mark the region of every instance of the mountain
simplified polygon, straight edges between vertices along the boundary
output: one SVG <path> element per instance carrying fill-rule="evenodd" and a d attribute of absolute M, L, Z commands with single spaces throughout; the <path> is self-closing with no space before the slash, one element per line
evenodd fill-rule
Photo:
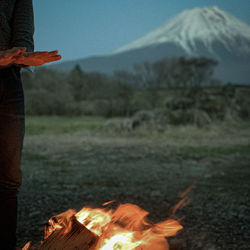
<path fill-rule="evenodd" d="M 229 13 L 215 6 L 211 7 L 205 7 L 186 10 L 181 13 L 157 29 L 143 37 L 107 55 L 86 58 L 54 65 L 53 67 L 60 70 L 69 70 L 78 64 L 85 71 L 96 71 L 110 74 L 115 70 L 131 70 L 134 64 L 142 63 L 146 61 L 153 62 L 161 59 L 165 57 L 182 56 L 191 57 L 203 56 L 216 59 L 219 63 L 215 71 L 215 77 L 225 82 L 244 83 L 250 84 L 250 25 L 245 23 L 233 16 Z"/>

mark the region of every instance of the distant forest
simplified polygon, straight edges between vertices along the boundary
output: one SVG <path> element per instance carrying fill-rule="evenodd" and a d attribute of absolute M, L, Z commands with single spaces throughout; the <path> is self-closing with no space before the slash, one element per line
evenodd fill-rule
<path fill-rule="evenodd" d="M 237 87 L 229 83 L 225 85 L 213 78 L 213 73 L 216 66 L 217 62 L 211 59 L 205 58 L 167 58 L 154 63 L 146 63 L 139 65 L 135 65 L 132 72 L 122 71 L 117 71 L 111 76 L 98 73 L 85 73 L 78 65 L 69 73 L 58 72 L 43 68 L 36 70 L 34 74 L 26 71 L 23 72 L 23 78 L 26 102 L 26 113 L 29 115 L 51 115 L 84 116 L 125 117 L 137 117 L 137 122 L 142 119 L 151 120 L 158 120 L 163 123 L 178 124 L 194 123 L 198 125 L 207 124 L 214 120 L 236 119 L 249 119 L 250 115 L 250 102 L 249 98 L 250 90 L 248 87 Z"/>

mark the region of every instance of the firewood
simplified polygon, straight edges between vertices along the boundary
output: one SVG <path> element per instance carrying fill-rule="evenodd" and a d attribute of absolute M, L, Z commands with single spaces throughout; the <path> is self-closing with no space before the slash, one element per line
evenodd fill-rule
<path fill-rule="evenodd" d="M 69 250 L 77 250 L 75 249 L 87 250 L 94 249 L 96 244 L 98 240 L 98 236 L 93 233 L 80 223 L 79 223 L 75 217 L 76 216 L 72 216 L 71 219 L 71 226 L 70 230 L 68 230 L 63 227 L 61 229 L 57 229 L 46 239 L 44 241 L 38 248 L 37 246 L 37 250 L 64 250 L 62 249 Z"/>

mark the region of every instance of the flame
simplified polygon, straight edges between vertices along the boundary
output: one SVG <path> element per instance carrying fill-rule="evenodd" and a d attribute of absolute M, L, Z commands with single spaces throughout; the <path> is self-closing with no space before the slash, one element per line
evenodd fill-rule
<path fill-rule="evenodd" d="M 114 228 L 113 234 L 108 238 L 104 237 L 105 238 L 100 239 L 97 249 L 102 250 L 119 249 L 124 250 L 131 249 L 131 250 L 135 249 L 139 246 L 143 244 L 143 241 L 137 240 L 134 232 L 124 230 L 120 228 L 118 229 L 117 227 L 116 231 Z"/>
<path fill-rule="evenodd" d="M 155 224 L 149 222 L 147 218 L 149 213 L 136 205 L 130 204 L 122 204 L 115 210 L 106 208 L 100 209 L 96 209 L 85 207 L 81 209 L 78 213 L 74 210 L 71 209 L 65 212 L 51 218 L 48 224 L 45 228 L 45 232 L 44 241 L 40 244 L 42 244 L 57 230 L 62 236 L 74 231 L 73 225 L 72 221 L 77 221 L 97 236 L 97 241 L 91 250 L 168 250 L 169 248 L 167 241 L 165 237 L 174 236 L 177 232 L 183 228 L 178 221 L 171 219 Z M 31 250 L 29 241 L 22 250 Z M 113 201 L 102 204 L 105 206 L 113 202 Z"/>
<path fill-rule="evenodd" d="M 100 237 L 97 245 L 95 249 L 103 250 L 118 249 L 122 250 L 145 249 L 168 249 L 168 244 L 164 237 L 173 236 L 182 228 L 178 221 L 170 219 L 155 225 L 147 221 L 148 212 L 133 204 L 122 204 L 115 211 L 111 210 L 100 209 L 84 208 L 74 216 L 78 219 L 77 220 L 92 232 L 96 234 Z"/>
<path fill-rule="evenodd" d="M 115 200 L 111 200 L 111 201 L 106 202 L 102 204 L 102 206 L 106 206 L 111 204 L 115 202 Z"/>
<path fill-rule="evenodd" d="M 177 232 L 183 228 L 179 223 L 179 222 L 175 220 L 170 219 L 163 222 L 157 224 L 152 228 L 152 232 L 160 236 L 167 237 L 176 235 Z"/>
<path fill-rule="evenodd" d="M 75 215 L 75 216 L 79 222 L 85 226 L 88 229 L 99 236 L 102 234 L 103 230 L 105 230 L 105 226 L 111 221 L 111 216 L 110 212 L 105 212 L 105 210 L 103 209 L 98 209 L 84 208 L 79 212 Z"/>

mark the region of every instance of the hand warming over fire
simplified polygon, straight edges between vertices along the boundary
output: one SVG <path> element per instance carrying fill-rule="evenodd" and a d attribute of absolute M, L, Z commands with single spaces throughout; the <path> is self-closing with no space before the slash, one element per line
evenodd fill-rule
<path fill-rule="evenodd" d="M 59 60 L 62 58 L 60 57 L 62 56 L 58 55 L 58 51 L 54 51 L 48 52 L 49 51 L 44 51 L 42 52 L 26 52 L 20 55 L 15 56 L 15 60 L 14 63 L 16 64 L 30 66 L 40 66 L 47 63 Z"/>
<path fill-rule="evenodd" d="M 13 63 L 16 59 L 15 57 L 22 54 L 26 51 L 26 48 L 20 47 L 13 47 L 13 48 L 8 50 L 0 51 L 0 66 L 5 67 L 3 66 L 7 66 Z"/>

